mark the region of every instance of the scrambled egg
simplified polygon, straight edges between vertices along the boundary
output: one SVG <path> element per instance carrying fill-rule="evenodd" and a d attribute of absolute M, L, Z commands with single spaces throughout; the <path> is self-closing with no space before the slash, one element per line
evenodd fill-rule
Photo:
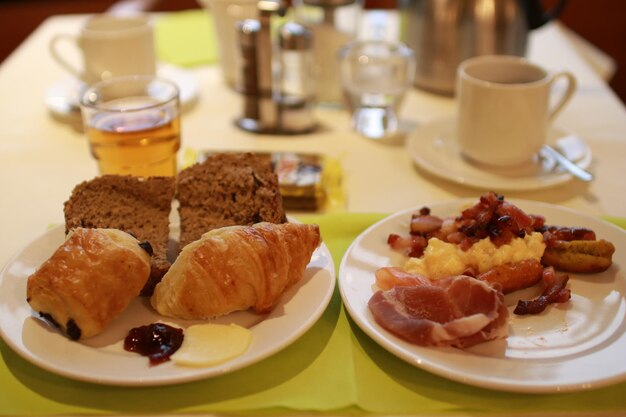
<path fill-rule="evenodd" d="M 475 243 L 471 248 L 466 251 L 461 250 L 457 245 L 444 242 L 436 238 L 431 238 L 421 258 L 411 258 L 404 264 L 404 269 L 412 273 L 424 275 L 430 279 L 438 279 L 449 276 L 462 274 L 468 267 L 473 267 L 480 273 L 486 272 L 496 266 L 508 263 L 514 263 L 529 259 L 540 260 L 545 250 L 545 244 L 541 233 L 536 232 L 521 238 L 515 238 L 508 244 L 496 247 L 489 238 L 485 238 Z"/>

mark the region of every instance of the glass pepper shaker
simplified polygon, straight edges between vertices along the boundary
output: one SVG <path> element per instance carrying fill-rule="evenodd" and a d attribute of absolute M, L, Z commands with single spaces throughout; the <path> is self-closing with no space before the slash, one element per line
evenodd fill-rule
<path fill-rule="evenodd" d="M 287 22 L 280 27 L 278 31 L 279 61 L 279 76 L 278 83 L 280 104 L 279 108 L 280 119 L 279 124 L 283 131 L 296 134 L 310 132 L 317 126 L 313 116 L 313 108 L 315 101 L 315 83 L 313 73 L 313 63 L 312 36 L 311 31 L 302 25 L 294 22 Z"/>
<path fill-rule="evenodd" d="M 355 0 L 294 0 L 297 21 L 311 29 L 313 37 L 314 72 L 316 89 L 316 100 L 319 104 L 326 105 L 341 106 L 343 99 L 338 68 L 337 54 L 340 48 L 354 39 L 356 30 L 356 25 L 359 6 Z"/>

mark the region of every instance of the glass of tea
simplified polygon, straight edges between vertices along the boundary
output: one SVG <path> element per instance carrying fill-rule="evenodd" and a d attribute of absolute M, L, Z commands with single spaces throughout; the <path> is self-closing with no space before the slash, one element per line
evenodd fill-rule
<path fill-rule="evenodd" d="M 399 127 L 397 112 L 405 94 L 412 84 L 415 72 L 415 53 L 403 43 L 395 43 L 379 40 L 354 41 L 342 47 L 338 54 L 340 75 L 345 102 L 348 109 L 351 113 L 353 128 L 363 136 L 372 139 L 384 139 L 397 134 Z"/>
<path fill-rule="evenodd" d="M 178 87 L 172 82 L 151 76 L 142 76 L 137 75 L 113 78 L 99 82 L 89 87 L 83 94 L 80 101 L 84 128 L 88 139 L 91 152 L 98 163 L 100 173 L 142 176 L 171 176 L 177 173 L 177 152 L 180 147 L 180 108 Z"/>

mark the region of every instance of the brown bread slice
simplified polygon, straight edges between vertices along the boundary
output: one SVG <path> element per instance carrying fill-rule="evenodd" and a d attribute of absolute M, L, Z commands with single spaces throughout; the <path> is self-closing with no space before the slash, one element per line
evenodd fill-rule
<path fill-rule="evenodd" d="M 181 249 L 189 243 L 199 239 L 207 231 L 225 226 L 240 225 L 250 225 L 261 222 L 280 223 L 287 222 L 277 177 L 268 159 L 251 153 L 218 153 L 209 156 L 206 160 L 183 170 L 179 173 L 177 181 L 177 198 L 179 202 L 180 227 L 181 229 L 180 244 Z"/>
<path fill-rule="evenodd" d="M 151 259 L 151 271 L 150 278 L 142 291 L 142 295 L 150 295 L 154 287 L 171 266 L 167 258 L 167 252 L 169 237 L 169 218 L 172 202 L 175 192 L 175 177 L 152 177 L 144 178 L 131 176 L 105 175 L 81 183 L 75 187 L 68 201 L 64 203 L 66 233 L 74 227 L 95 228 L 114 228 L 130 233 L 140 241 L 149 241 L 154 253 Z"/>

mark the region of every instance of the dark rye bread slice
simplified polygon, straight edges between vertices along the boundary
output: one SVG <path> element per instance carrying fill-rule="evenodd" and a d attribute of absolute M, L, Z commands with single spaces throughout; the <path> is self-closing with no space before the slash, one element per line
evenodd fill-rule
<path fill-rule="evenodd" d="M 251 225 L 259 222 L 282 223 L 287 221 L 277 178 L 268 159 L 251 153 L 218 153 L 209 156 L 206 160 L 183 170 L 179 173 L 177 183 L 177 198 L 179 202 L 179 210 L 181 232 L 180 241 L 181 248 L 198 239 L 207 231 L 217 228 L 234 225 Z"/>
<path fill-rule="evenodd" d="M 150 177 L 146 178 L 116 175 L 103 175 L 77 185 L 74 189 L 68 201 L 64 203 L 66 233 L 74 227 L 95 228 L 114 228 L 130 233 L 141 241 L 149 241 L 153 251 L 150 279 L 142 291 L 142 295 L 150 295 L 154 287 L 171 266 L 167 258 L 167 252 L 169 236 L 169 217 L 175 190 L 175 177 Z"/>

